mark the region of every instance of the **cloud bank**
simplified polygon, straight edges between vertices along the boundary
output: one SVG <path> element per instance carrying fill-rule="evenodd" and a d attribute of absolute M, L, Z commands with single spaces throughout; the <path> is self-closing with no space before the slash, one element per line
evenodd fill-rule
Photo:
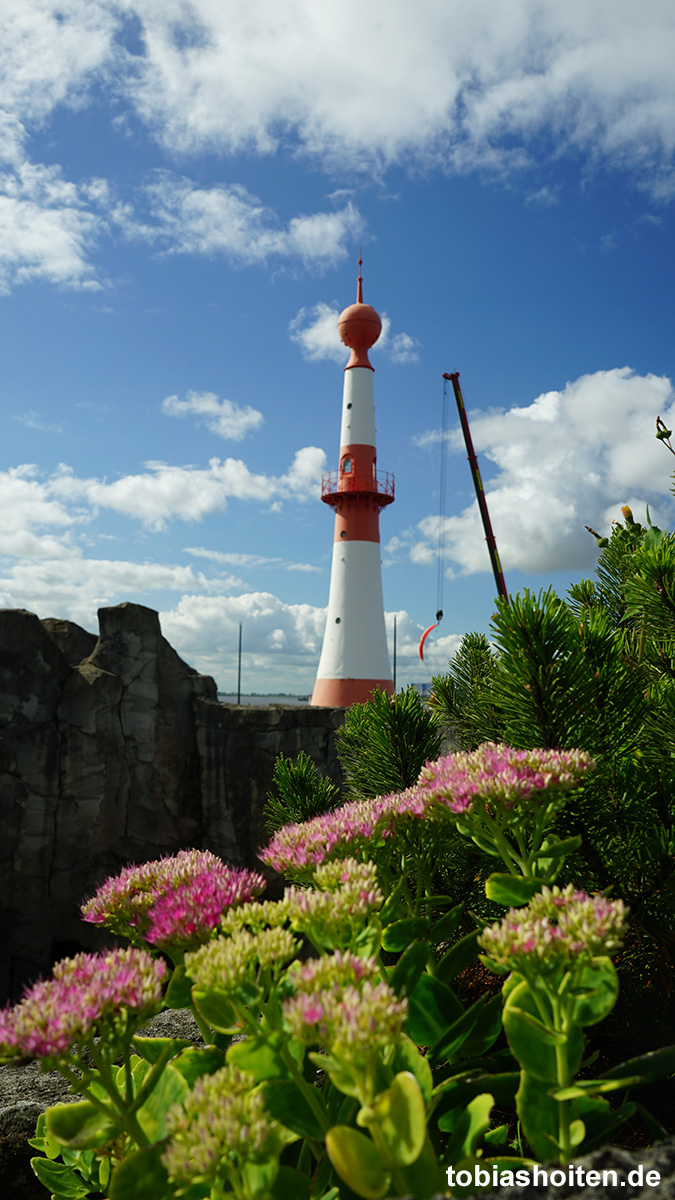
<path fill-rule="evenodd" d="M 666 522 L 672 514 L 670 461 L 654 434 L 657 414 L 670 425 L 675 415 L 675 397 L 670 379 L 653 375 L 640 376 L 627 367 L 583 375 L 560 391 L 545 392 L 527 406 L 471 415 L 471 429 L 475 450 L 496 466 L 497 474 L 488 481 L 483 462 L 481 469 L 492 524 L 504 570 L 518 568 L 526 572 L 577 571 L 593 566 L 598 549 L 584 527 L 589 524 L 605 535 L 624 504 L 632 504 L 636 519 L 643 519 L 647 502 L 656 521 L 660 512 Z M 444 518 L 445 559 L 452 571 L 467 575 L 491 570 L 478 509 L 475 501 L 458 515 Z M 405 545 L 414 561 L 431 564 L 437 561 L 438 516 L 429 516 L 392 548 L 397 555 Z M 460 431 L 454 430 L 449 447 L 458 454 L 457 465 L 449 470 L 467 472 L 458 455 L 465 453 Z M 417 443 L 430 445 L 440 434 L 422 434 Z"/>
<path fill-rule="evenodd" d="M 223 0 L 3 0 L 0 29 L 0 291 L 35 280 L 79 289 L 106 286 L 95 265 L 97 246 L 107 237 L 141 238 L 165 253 L 224 255 L 239 265 L 299 263 L 316 267 L 332 266 L 363 231 L 363 220 L 351 202 L 333 210 L 282 215 L 271 197 L 258 198 L 240 182 L 201 183 L 189 177 L 190 156 L 207 153 L 291 156 L 344 179 L 352 172 L 381 180 L 390 167 L 448 173 L 480 172 L 512 179 L 526 171 L 525 192 L 534 203 L 556 203 L 555 185 L 541 176 L 542 165 L 564 157 L 578 162 L 584 174 L 606 168 L 626 173 L 656 201 L 670 201 L 675 193 L 675 20 L 670 0 L 615 0 L 610 4 L 541 0 L 472 0 L 472 4 L 367 0 L 252 0 L 246 5 Z M 118 132 L 150 137 L 184 173 L 164 167 L 148 177 L 129 178 L 124 195 L 107 179 L 69 179 L 61 164 L 38 162 L 34 144 L 56 115 L 93 103 Z M 402 344 L 398 355 L 410 357 L 411 346 Z"/>

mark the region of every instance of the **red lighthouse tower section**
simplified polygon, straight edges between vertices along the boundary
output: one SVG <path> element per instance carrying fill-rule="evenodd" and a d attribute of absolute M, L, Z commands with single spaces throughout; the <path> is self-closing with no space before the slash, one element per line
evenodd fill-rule
<path fill-rule="evenodd" d="M 342 706 L 365 701 L 377 686 L 391 695 L 393 688 L 385 628 L 380 556 L 379 511 L 394 500 L 394 476 L 377 471 L 373 371 L 367 353 L 381 333 L 381 319 L 373 307 L 362 302 L 362 279 L 359 273 L 357 302 L 344 310 L 338 321 L 338 332 L 352 354 L 345 368 L 339 470 L 323 475 L 321 499 L 335 510 L 334 542 L 326 633 L 312 699 L 313 705 Z"/>

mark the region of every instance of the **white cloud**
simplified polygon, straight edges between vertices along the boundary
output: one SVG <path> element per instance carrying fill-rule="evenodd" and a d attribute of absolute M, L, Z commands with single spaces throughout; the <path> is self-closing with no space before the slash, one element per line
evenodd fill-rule
<path fill-rule="evenodd" d="M 311 446 L 297 450 L 289 469 L 279 477 L 252 472 L 242 460 L 212 458 L 207 467 L 177 466 L 160 462 L 147 462 L 143 473 L 126 475 L 110 482 L 105 479 L 79 477 L 64 463 L 48 479 L 40 480 L 35 466 L 17 468 L 0 474 L 0 503 L 5 493 L 13 501 L 6 506 L 5 533 L 13 529 L 13 521 L 18 521 L 21 528 L 46 524 L 72 524 L 76 521 L 91 520 L 99 508 L 108 509 L 142 522 L 149 529 L 162 530 L 169 520 L 198 521 L 213 512 L 223 510 L 232 499 L 279 505 L 283 501 L 292 499 L 301 502 L 315 499 L 326 460 L 325 451 Z"/>
<path fill-rule="evenodd" d="M 466 5 L 390 0 L 384 11 L 379 0 L 253 0 L 245 6 L 211 0 L 3 0 L 0 27 L 0 292 L 36 279 L 69 288 L 100 288 L 93 257 L 99 242 L 117 224 L 125 234 L 149 240 L 167 253 L 222 254 L 243 265 L 298 261 L 324 267 L 339 261 L 363 228 L 363 220 L 342 189 L 333 195 L 337 210 L 284 216 L 238 184 L 204 185 L 164 172 L 123 202 L 103 180 L 68 181 L 58 166 L 30 162 L 28 149 L 33 134 L 44 131 L 57 109 L 109 104 L 112 122 L 122 126 L 134 113 L 169 151 L 180 156 L 205 151 L 305 154 L 344 177 L 355 167 L 377 178 L 393 164 L 462 172 L 480 170 L 512 173 L 566 155 L 627 171 L 660 203 L 675 197 L 675 72 L 675 25 L 669 0 L 618 0 L 600 7 L 583 0 L 500 0 L 474 0 Z M 529 203 L 555 203 L 556 188 L 528 175 Z M 149 201 L 151 211 L 143 220 L 134 213 Z"/>
<path fill-rule="evenodd" d="M 331 360 L 344 365 L 350 353 L 341 340 L 337 328 L 338 320 L 341 310 L 337 305 L 321 301 L 313 306 L 301 308 L 289 324 L 288 330 L 290 339 L 298 344 L 303 358 L 309 361 Z M 397 364 L 418 361 L 419 341 L 406 333 L 399 333 L 391 336 L 391 320 L 386 313 L 381 313 L 382 328 L 379 338 L 369 353 L 376 354 L 382 352 L 393 362 Z"/>
<path fill-rule="evenodd" d="M 0 550 L 0 605 L 4 608 L 26 608 L 42 617 L 55 616 L 72 620 L 88 629 L 96 629 L 98 608 L 130 600 L 152 605 L 155 595 L 165 596 L 167 592 L 214 593 L 230 592 L 243 586 L 242 581 L 233 576 L 208 577 L 188 566 L 166 563 L 144 562 L 88 557 L 75 548 L 55 545 L 52 556 L 33 560 L 26 558 L 10 563 L 3 559 Z"/>
<path fill-rule="evenodd" d="M 243 572 L 267 567 L 306 573 L 321 569 L 310 563 L 294 562 L 280 557 L 188 547 L 184 552 L 206 561 L 204 571 L 178 563 L 94 557 L 97 544 L 109 535 L 96 533 L 96 504 L 156 525 L 174 515 L 190 520 L 221 498 L 219 468 L 226 466 L 213 459 L 208 471 L 152 465 L 144 476 L 130 476 L 108 486 L 104 481 L 79 479 L 66 467 L 45 478 L 31 465 L 0 473 L 0 506 L 5 516 L 0 534 L 0 606 L 32 609 L 40 616 L 62 616 L 95 631 L 97 608 L 128 600 L 165 607 L 161 617 L 164 633 L 182 656 L 199 669 L 215 676 L 224 691 L 236 652 L 239 621 L 244 628 L 245 691 L 310 691 L 316 675 L 327 610 L 307 604 L 289 604 L 269 592 L 245 592 L 242 579 L 221 568 L 239 568 Z M 451 634 L 429 640 L 425 667 L 416 653 L 422 630 L 404 611 L 397 614 L 398 684 L 427 677 L 432 670 L 443 670 L 459 636 Z M 267 481 L 263 497 L 298 495 L 301 499 L 324 461 L 323 452 L 309 446 L 298 451 L 286 475 Z M 194 506 L 211 474 L 215 498 L 209 493 L 201 508 Z M 393 645 L 393 615 L 388 615 L 389 642 Z M 242 474 L 244 490 L 252 478 Z"/>
<path fill-rule="evenodd" d="M 620 516 L 620 505 L 632 502 L 636 520 L 643 516 L 646 502 L 668 511 L 671 466 L 654 435 L 657 413 L 670 424 L 675 414 L 675 402 L 671 381 L 664 377 L 635 375 L 628 367 L 584 375 L 558 392 L 544 393 L 526 407 L 471 414 L 471 429 L 475 450 L 497 465 L 498 475 L 484 485 L 491 519 L 504 571 L 515 568 L 531 572 L 584 569 L 593 565 L 598 548 L 583 526 L 590 525 L 607 534 L 609 514 Z M 465 575 L 491 570 L 478 509 L 474 502 L 459 515 L 445 518 L 445 560 Z M 437 561 L 438 516 L 428 516 L 407 538 L 414 561 L 425 563 Z M 454 431 L 450 440 L 454 449 L 464 453 L 461 433 Z"/>
<path fill-rule="evenodd" d="M 400 363 L 417 362 L 419 359 L 418 351 L 420 347 L 419 341 L 407 333 L 400 333 L 393 336 L 389 352 L 389 356 L 394 363 Z"/>
<path fill-rule="evenodd" d="M 60 501 L 53 498 L 40 480 L 38 468 L 33 464 L 25 464 L 5 471 L 0 471 L 0 510 L 3 514 L 0 529 L 0 536 L 26 529 L 50 527 L 68 528 L 75 524 L 83 515 L 68 510 Z"/>
<path fill-rule="evenodd" d="M 168 253 L 225 254 L 236 262 L 248 265 L 265 263 L 271 260 L 298 259 L 306 263 L 329 266 L 345 256 L 347 243 L 352 243 L 362 230 L 364 221 L 351 202 L 338 211 L 295 216 L 284 226 L 276 212 L 240 184 L 220 185 L 202 189 L 184 177 L 177 177 L 163 170 L 146 189 L 153 224 L 137 224 L 133 215 L 125 210 L 120 212 L 120 220 L 127 234 L 157 241 Z"/>
<path fill-rule="evenodd" d="M 63 432 L 63 427 L 57 423 L 49 421 L 33 410 L 30 410 L 22 414 L 15 414 L 14 419 L 27 427 L 42 432 L 54 433 L 59 434 Z"/>
<path fill-rule="evenodd" d="M 246 692 L 311 692 L 316 675 L 325 626 L 326 609 L 304 604 L 287 604 L 269 592 L 253 592 L 233 596 L 184 595 L 174 607 L 160 614 L 163 633 L 184 658 L 202 672 L 214 675 L 222 691 L 231 690 L 236 683 L 239 625 L 242 624 L 242 690 Z M 392 651 L 394 614 L 397 622 L 397 685 L 402 686 L 446 670 L 449 657 L 460 647 L 461 635 L 450 633 L 430 636 L 425 645 L 425 662 L 421 662 L 418 651 L 423 628 L 404 611 L 386 614 L 387 637 Z"/>
<path fill-rule="evenodd" d="M 113 39 L 119 25 L 119 12 L 106 0 L 3 0 L 0 22 L 0 107 L 28 124 L 40 123 L 59 103 L 84 104 L 85 90 L 92 75 L 108 66 L 115 54 Z"/>
<path fill-rule="evenodd" d="M 294 134 L 305 151 L 341 165 L 394 162 L 413 154 L 463 169 L 523 162 L 522 147 L 544 132 L 556 149 L 575 150 L 658 174 L 675 145 L 675 84 L 672 69 L 674 31 L 670 6 L 662 0 L 619 0 L 601 8 L 576 0 L 562 6 L 550 0 L 503 0 L 496 10 L 493 0 L 475 0 L 469 5 L 443 5 L 427 0 L 413 8 L 402 0 L 391 0 L 384 11 L 376 0 L 290 0 L 281 7 L 275 0 L 256 0 L 245 7 L 202 0 L 130 0 L 129 7 L 142 21 L 147 48 L 126 83 L 141 116 L 169 148 L 182 152 L 206 148 L 274 152 Z"/>
<path fill-rule="evenodd" d="M 264 421 L 262 413 L 249 406 L 241 406 L 227 399 L 220 400 L 214 393 L 200 393 L 189 391 L 185 400 L 181 400 L 175 395 L 166 397 L 162 403 L 162 411 L 168 415 L 179 417 L 191 415 L 196 416 L 198 424 L 205 424 L 210 431 L 227 440 L 242 440 L 249 431 L 258 428 Z"/>
<path fill-rule="evenodd" d="M 301 308 L 289 324 L 289 335 L 292 341 L 296 342 L 300 347 L 303 358 L 309 361 L 331 360 L 344 365 L 349 353 L 340 339 L 337 329 L 337 322 L 340 311 L 337 306 L 332 306 L 324 302 L 320 302 L 313 306 Z"/>
<path fill-rule="evenodd" d="M 8 292 L 12 285 L 42 279 L 58 285 L 83 289 L 97 290 L 102 286 L 95 278 L 89 256 L 99 236 L 105 230 L 105 222 L 99 214 L 88 210 L 93 197 L 86 188 L 79 188 L 62 178 L 59 168 L 36 166 L 24 162 L 16 170 L 9 170 L 0 176 L 0 292 Z"/>
<path fill-rule="evenodd" d="M 210 549 L 195 547 L 185 547 L 183 551 L 196 557 L 202 557 L 214 562 L 235 566 L 244 569 L 256 569 L 262 567 L 282 568 L 289 571 L 312 572 L 320 572 L 321 568 L 311 564 L 296 562 L 292 562 L 281 557 L 260 555 L 247 553 L 217 551 Z"/>

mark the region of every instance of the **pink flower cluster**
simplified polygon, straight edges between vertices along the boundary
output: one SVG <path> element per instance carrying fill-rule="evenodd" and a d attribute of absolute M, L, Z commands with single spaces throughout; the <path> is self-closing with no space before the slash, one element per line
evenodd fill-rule
<path fill-rule="evenodd" d="M 312 873 L 312 868 L 328 859 L 349 853 L 355 855 L 368 846 L 373 838 L 390 838 L 399 819 L 424 817 L 429 801 L 418 787 L 412 787 L 402 792 L 349 803 L 301 824 L 291 824 L 279 830 L 270 843 L 259 855 L 262 861 L 281 873 L 288 873 L 300 877 Z"/>
<path fill-rule="evenodd" d="M 539 801 L 545 793 L 567 791 L 578 786 L 596 763 L 586 752 L 575 750 L 562 751 L 541 749 L 519 750 L 500 744 L 487 742 L 471 753 L 458 753 L 424 765 L 417 786 L 429 801 L 435 800 L 457 815 L 473 812 L 476 803 L 487 802 L 507 810 L 528 801 Z"/>
<path fill-rule="evenodd" d="M 567 969 L 573 961 L 587 961 L 595 956 L 612 954 L 621 946 L 628 911 L 621 900 L 612 901 L 601 895 L 592 897 L 569 886 L 564 889 L 544 887 L 524 908 L 511 908 L 502 921 L 485 928 L 477 941 L 491 963 L 498 968 L 517 971 L 527 975 L 532 967 L 536 972 L 546 967 Z"/>
<path fill-rule="evenodd" d="M 93 897 L 81 907 L 84 921 L 103 925 L 114 933 L 136 940 L 140 939 L 163 948 L 171 947 L 184 948 L 200 944 L 209 938 L 218 925 L 224 910 L 249 901 L 264 890 L 265 882 L 261 874 L 247 870 L 229 867 L 209 851 L 185 850 L 175 855 L 125 869 L 117 876 L 106 881 Z"/>
<path fill-rule="evenodd" d="M 27 1055 L 39 1058 L 60 1058 L 73 1044 L 80 1044 L 101 1030 L 101 1025 L 127 1009 L 139 1014 L 151 1011 L 161 1002 L 163 981 L 167 974 L 166 963 L 153 958 L 149 952 L 134 947 L 93 954 L 82 953 L 71 959 L 65 959 L 54 966 L 52 978 L 35 984 L 17 1005 L 0 1013 L 0 1053 L 3 1057 Z"/>

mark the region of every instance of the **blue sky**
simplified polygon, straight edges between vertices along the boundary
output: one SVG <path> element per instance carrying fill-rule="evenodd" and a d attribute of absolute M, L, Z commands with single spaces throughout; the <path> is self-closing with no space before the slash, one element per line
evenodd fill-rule
<path fill-rule="evenodd" d="M 567 585 L 593 571 L 597 550 L 584 525 L 605 533 L 625 502 L 667 527 L 674 520 L 669 455 L 653 437 L 657 414 L 672 428 L 675 96 L 675 11 L 670 0 L 570 0 L 565 6 L 545 0 L 417 0 L 248 0 L 3 0 L 0 10 L 0 400 L 3 434 L 0 453 L 0 603 L 97 627 L 96 608 L 130 599 L 159 610 L 165 635 L 189 663 L 215 676 L 221 691 L 235 688 L 238 626 L 243 623 L 243 691 L 309 692 L 318 666 L 329 583 L 333 513 L 318 500 L 321 472 L 337 465 L 344 352 L 335 333 L 336 314 L 354 299 L 358 252 L 363 246 L 364 298 L 382 314 L 386 331 L 374 351 L 379 467 L 396 476 L 396 501 L 381 517 L 385 605 L 389 631 L 397 614 L 399 685 L 442 671 L 464 632 L 489 629 L 495 591 L 453 403 L 449 412 L 443 620 L 421 664 L 416 648 L 437 607 L 437 562 L 443 373 L 458 369 L 509 590 Z"/>

